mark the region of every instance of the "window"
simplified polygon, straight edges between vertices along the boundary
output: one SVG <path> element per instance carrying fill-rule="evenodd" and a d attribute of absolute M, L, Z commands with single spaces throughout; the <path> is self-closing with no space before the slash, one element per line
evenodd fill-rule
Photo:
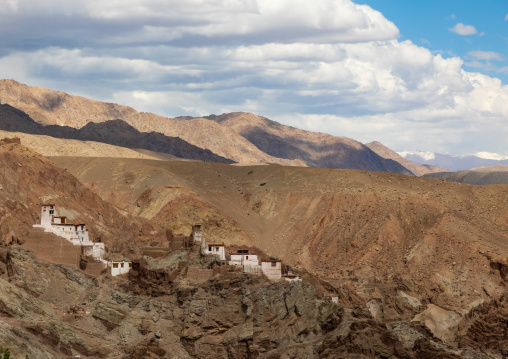
<path fill-rule="evenodd" d="M 124 268 L 124 263 L 121 263 L 121 268 Z"/>
<path fill-rule="evenodd" d="M 246 256 L 245 259 L 248 260 L 248 256 Z"/>
<path fill-rule="evenodd" d="M 113 263 L 113 268 L 118 268 L 118 263 Z"/>
<path fill-rule="evenodd" d="M 215 247 L 217 253 L 219 251 L 219 247 Z"/>
<path fill-rule="evenodd" d="M 49 213 L 49 214 L 53 215 L 54 214 L 54 210 L 50 210 Z"/>
<path fill-rule="evenodd" d="M 276 266 L 276 262 L 271 262 L 271 266 L 274 267 Z"/>
<path fill-rule="evenodd" d="M 209 245 L 208 251 L 211 252 L 212 251 L 212 247 L 210 246 Z"/>
<path fill-rule="evenodd" d="M 131 268 L 132 268 L 132 263 L 128 263 L 128 267 Z"/>

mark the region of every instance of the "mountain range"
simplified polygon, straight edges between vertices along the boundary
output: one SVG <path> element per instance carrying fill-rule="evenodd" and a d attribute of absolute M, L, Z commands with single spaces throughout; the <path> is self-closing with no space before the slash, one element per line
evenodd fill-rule
<path fill-rule="evenodd" d="M 148 113 L 138 112 L 129 107 L 95 101 L 57 91 L 24 85 L 12 80 L 0 80 L 0 98 L 3 114 L 0 129 L 56 137 L 100 142 L 137 149 L 142 149 L 170 154 L 182 158 L 229 163 L 265 163 L 282 165 L 358 169 L 399 173 L 410 175 L 419 175 L 444 170 L 412 164 L 381 144 L 368 146 L 349 138 L 339 137 L 297 129 L 251 113 L 234 113 L 197 118 L 187 117 L 168 118 Z M 16 117 L 8 121 L 7 116 Z"/>
<path fill-rule="evenodd" d="M 406 151 L 397 153 L 402 157 L 414 163 L 421 165 L 430 165 L 445 168 L 451 171 L 458 171 L 467 170 L 479 167 L 502 165 L 508 165 L 508 159 L 498 159 L 488 158 L 479 154 L 475 155 L 454 155 L 425 152 L 415 152 Z"/>

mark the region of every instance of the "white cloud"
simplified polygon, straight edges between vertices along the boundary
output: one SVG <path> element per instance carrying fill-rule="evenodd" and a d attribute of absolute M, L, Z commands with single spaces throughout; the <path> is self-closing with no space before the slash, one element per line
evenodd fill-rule
<path fill-rule="evenodd" d="M 355 4 L 348 0 L 316 0 L 311 2 L 304 0 L 214 0 L 177 0 L 169 2 L 158 0 L 132 0 L 129 6 L 120 5 L 119 1 L 101 1 L 89 3 L 87 8 L 92 18 L 120 21 L 138 21 L 145 18 L 145 23 L 156 23 L 146 27 L 141 33 L 137 33 L 137 37 L 143 37 L 145 41 L 173 40 L 188 35 L 197 35 L 216 38 L 226 35 L 233 35 L 270 37 L 272 41 L 277 39 L 281 41 L 296 40 L 302 42 L 329 43 L 340 41 L 367 41 L 393 39 L 399 36 L 398 28 L 380 13 L 367 6 Z M 130 36 L 125 36 L 125 42 Z"/>
<path fill-rule="evenodd" d="M 507 13 L 504 19 L 506 21 L 508 21 L 508 13 Z"/>
<path fill-rule="evenodd" d="M 5 14 L 14 13 L 18 12 L 18 0 L 0 0 L 0 14 L 4 13 Z"/>
<path fill-rule="evenodd" d="M 476 59 L 481 60 L 485 60 L 489 61 L 491 60 L 504 61 L 504 58 L 502 54 L 496 52 L 488 51 L 472 51 L 468 53 L 468 55 Z"/>
<path fill-rule="evenodd" d="M 475 27 L 471 25 L 465 25 L 461 23 L 457 23 L 453 28 L 449 29 L 451 31 L 455 33 L 463 36 L 472 35 L 477 33 L 477 31 Z"/>
<path fill-rule="evenodd" d="M 503 153 L 504 139 L 508 133 L 508 88 L 496 79 L 463 70 L 464 66 L 485 70 L 490 61 L 501 61 L 502 56 L 495 52 L 473 51 L 463 60 L 452 53 L 445 55 L 434 53 L 409 41 L 398 41 L 398 29 L 380 13 L 367 6 L 355 4 L 348 0 L 277 0 L 142 0 L 65 1 L 49 0 L 54 8 L 54 26 L 41 26 L 50 20 L 46 17 L 38 18 L 37 11 L 45 12 L 37 2 L 31 10 L 27 2 L 20 1 L 17 9 L 41 32 L 34 32 L 31 27 L 24 33 L 8 24 L 29 21 L 15 14 L 11 22 L 0 23 L 0 30 L 11 35 L 2 37 L 5 51 L 0 60 L 0 77 L 14 78 L 19 81 L 131 106 L 139 110 L 170 116 L 189 115 L 197 116 L 233 111 L 251 111 L 297 127 L 351 137 L 364 142 L 378 140 L 395 149 L 422 148 L 438 152 L 483 151 Z M 27 43 L 37 43 L 35 47 L 18 47 Z"/>

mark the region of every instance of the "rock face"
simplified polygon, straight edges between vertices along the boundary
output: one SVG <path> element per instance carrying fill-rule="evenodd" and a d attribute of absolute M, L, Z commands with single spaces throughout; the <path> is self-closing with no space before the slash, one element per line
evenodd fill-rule
<path fill-rule="evenodd" d="M 283 165 L 347 168 L 414 174 L 398 161 L 380 156 L 366 146 L 352 139 L 305 131 L 282 125 L 266 118 L 247 113 L 236 113 L 200 118 L 183 117 L 171 119 L 147 113 L 140 113 L 129 107 L 94 101 L 56 91 L 23 85 L 11 80 L 0 80 L 0 98 L 3 104 L 7 104 L 25 112 L 39 124 L 64 126 L 78 129 L 82 128 L 81 132 L 66 130 L 52 130 L 60 137 L 91 140 L 132 147 L 145 148 L 155 151 L 160 151 L 168 146 L 172 148 L 171 154 L 182 157 L 177 151 L 177 146 L 183 146 L 182 151 L 187 153 L 185 158 L 196 158 L 202 155 L 204 160 L 223 162 L 227 159 L 234 162 L 245 163 L 271 163 Z M 122 130 L 113 130 L 121 135 L 119 139 L 114 136 L 107 136 L 108 128 L 121 126 L 119 122 L 102 125 L 97 124 L 114 120 L 123 120 Z M 190 144 L 210 152 L 200 152 L 194 148 L 196 155 L 193 157 L 188 154 L 191 149 Z M 157 146 L 145 147 L 154 142 L 158 142 Z M 23 126 L 17 127 L 17 131 L 24 132 Z M 179 138 L 187 143 L 179 142 L 174 138 Z M 133 126 L 127 132 L 127 124 Z M 168 144 L 167 138 L 171 138 L 172 143 Z M 134 129 L 142 133 L 134 133 Z M 154 130 L 162 134 L 155 134 Z M 165 136 L 165 142 L 161 140 Z"/>
<path fill-rule="evenodd" d="M 340 304 L 321 299 L 313 286 L 301 282 L 291 283 L 284 281 L 274 283 L 259 275 L 247 275 L 233 269 L 219 268 L 214 276 L 202 283 L 189 281 L 189 270 L 208 265 L 213 267 L 213 262 L 197 257 L 195 250 L 186 255 L 174 255 L 163 263 L 149 262 L 148 270 L 163 270 L 178 267 L 181 271 L 169 280 L 160 281 L 157 277 L 151 277 L 161 289 L 157 296 L 147 296 L 147 285 L 140 282 L 137 274 L 113 278 L 105 276 L 92 279 L 78 271 L 64 266 L 40 263 L 31 251 L 18 247 L 10 247 L 0 262 L 12 269 L 0 277 L 0 342 L 11 349 L 15 357 L 27 355 L 32 358 L 48 358 L 77 356 L 92 358 L 348 358 L 396 357 L 409 358 L 435 357 L 442 358 L 460 358 L 465 357 L 492 358 L 504 344 L 500 342 L 495 348 L 471 335 L 467 339 L 469 344 L 460 344 L 467 337 L 458 335 L 459 344 L 453 347 L 441 342 L 418 324 L 401 321 L 388 324 L 375 320 L 366 309 L 359 306 L 347 308 Z M 463 324 L 463 333 L 481 333 L 474 329 L 474 324 L 485 318 L 472 313 Z M 500 311 L 489 311 L 485 308 L 476 310 L 500 321 L 505 320 Z M 503 339 L 504 332 L 501 328 L 494 338 Z M 493 306 L 500 309 L 504 304 L 493 301 Z"/>

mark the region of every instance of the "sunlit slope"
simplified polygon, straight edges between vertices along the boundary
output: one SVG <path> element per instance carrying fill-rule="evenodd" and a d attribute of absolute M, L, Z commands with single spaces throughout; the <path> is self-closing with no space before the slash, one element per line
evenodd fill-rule
<path fill-rule="evenodd" d="M 252 245 L 297 267 L 304 268 L 333 282 L 350 284 L 367 298 L 379 282 L 395 287 L 404 282 L 417 295 L 439 305 L 465 308 L 479 298 L 498 295 L 503 292 L 501 270 L 506 267 L 508 255 L 508 186 L 472 186 L 446 182 L 439 180 L 376 172 L 270 166 L 238 166 L 193 162 L 172 162 L 129 159 L 84 159 L 52 158 L 59 165 L 65 167 L 103 197 L 129 212 L 142 215 L 156 223 L 184 233 L 192 223 L 201 222 L 209 239 L 234 244 Z"/>

